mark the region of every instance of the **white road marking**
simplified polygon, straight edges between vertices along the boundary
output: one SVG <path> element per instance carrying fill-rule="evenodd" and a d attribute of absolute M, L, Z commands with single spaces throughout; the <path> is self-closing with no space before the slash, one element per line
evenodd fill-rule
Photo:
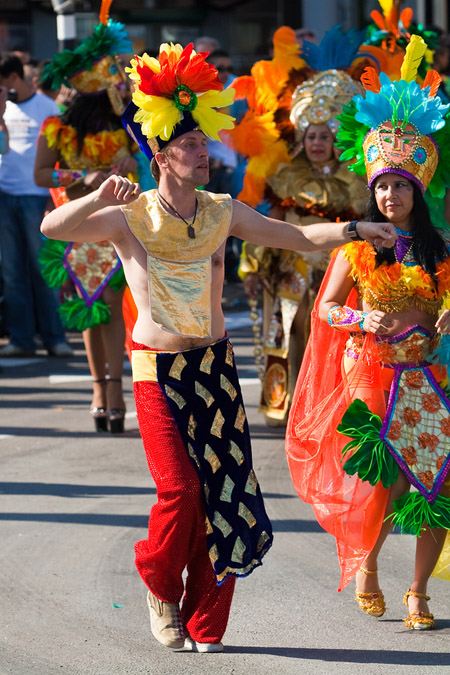
<path fill-rule="evenodd" d="M 228 331 L 229 330 L 245 327 L 252 326 L 252 321 L 249 316 L 249 309 L 244 311 L 238 312 L 225 315 L 225 325 Z"/>

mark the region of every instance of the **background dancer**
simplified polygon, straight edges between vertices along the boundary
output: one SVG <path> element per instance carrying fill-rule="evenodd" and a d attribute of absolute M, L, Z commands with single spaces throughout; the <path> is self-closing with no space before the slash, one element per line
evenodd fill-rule
<path fill-rule="evenodd" d="M 110 20 L 104 6 L 100 13 L 100 23 L 95 26 L 93 33 L 72 52 L 57 54 L 45 70 L 46 79 L 52 80 L 55 89 L 64 84 L 76 89 L 77 95 L 60 117 L 49 117 L 42 126 L 35 165 L 35 179 L 38 185 L 53 188 L 57 206 L 66 198 L 76 199 L 99 187 L 110 174 L 137 175 L 136 148 L 122 126 L 120 116 L 124 109 L 123 99 L 128 94 L 124 75 L 117 54 L 132 50 L 124 26 Z M 93 381 L 93 396 L 90 411 L 97 431 L 123 432 L 125 412 L 122 386 L 125 334 L 122 305 L 125 282 L 122 266 L 111 243 L 101 241 L 67 247 L 65 242 L 48 242 L 41 254 L 44 277 L 49 285 L 59 288 L 71 278 L 78 292 L 62 304 L 60 312 L 67 328 L 81 331 Z M 65 188 L 63 195 L 56 188 Z"/>
<path fill-rule="evenodd" d="M 260 177 L 266 167 L 264 198 L 272 205 L 269 215 L 297 224 L 361 218 L 368 198 L 364 178 L 348 172 L 347 163 L 338 161 L 340 152 L 333 144 L 339 123 L 336 117 L 355 94 L 362 92 L 361 86 L 351 75 L 358 79 L 361 72 L 359 63 L 352 68 L 362 37 L 361 33 L 354 31 L 344 34 L 338 26 L 327 33 L 319 46 L 304 41 L 301 49 L 297 47 L 294 30 L 282 26 L 274 35 L 274 59 L 270 62 L 258 62 L 252 69 L 252 85 L 245 77 L 238 80 L 237 86 L 248 89 L 247 100 L 254 105 L 243 121 L 231 134 L 241 151 L 258 152 L 258 165 L 250 161 L 240 198 L 255 207 L 255 176 Z M 252 307 L 255 303 L 261 282 L 263 290 L 263 327 L 261 339 L 257 332 L 255 351 L 264 361 L 261 368 L 262 386 L 259 409 L 270 426 L 285 425 L 309 329 L 309 313 L 329 259 L 328 253 L 301 254 L 265 247 L 256 247 L 246 244 L 241 259 L 240 272 Z M 276 136 L 274 140 L 269 133 L 259 146 L 250 140 L 264 117 L 266 128 L 272 126 Z M 277 165 L 268 166 L 264 155 L 277 145 L 286 149 Z M 275 101 L 268 97 L 268 91 L 276 80 L 279 91 Z M 300 54 L 290 60 L 281 57 L 291 50 Z M 260 318 L 252 310 L 251 315 L 257 326 Z M 260 101 L 267 101 L 262 113 Z"/>

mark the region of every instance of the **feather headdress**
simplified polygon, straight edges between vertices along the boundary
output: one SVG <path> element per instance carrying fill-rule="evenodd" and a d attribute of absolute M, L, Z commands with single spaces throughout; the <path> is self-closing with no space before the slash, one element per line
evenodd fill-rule
<path fill-rule="evenodd" d="M 291 162 L 293 148 L 303 137 L 304 131 L 309 124 L 328 124 L 334 133 L 337 125 L 334 119 L 344 104 L 362 88 L 342 69 L 350 66 L 355 57 L 363 37 L 362 33 L 351 31 L 346 35 L 338 25 L 327 33 L 319 46 L 303 41 L 301 49 L 297 43 L 295 32 L 290 28 L 283 26 L 273 34 L 274 56 L 272 61 L 260 61 L 253 66 L 250 77 L 239 78 L 233 82 L 239 96 L 246 98 L 250 110 L 236 128 L 228 134 L 233 148 L 249 158 L 243 188 L 238 198 L 255 207 L 262 199 L 267 177 L 275 173 L 279 164 Z"/>
<path fill-rule="evenodd" d="M 233 128 L 233 117 L 216 109 L 231 106 L 234 99 L 234 89 L 224 90 L 216 69 L 205 61 L 207 53 L 195 53 L 192 43 L 184 48 L 179 44 L 164 44 L 160 46 L 159 59 L 153 58 L 146 54 L 131 60 L 131 67 L 125 69 L 135 86 L 132 96 L 132 102 L 124 113 L 123 120 L 125 126 L 149 158 L 176 137 L 193 129 L 200 129 L 206 136 L 219 140 L 219 131 Z"/>
<path fill-rule="evenodd" d="M 449 126 L 445 118 L 450 105 L 444 105 L 436 93 L 441 78 L 435 71 L 429 71 L 422 87 L 415 80 L 420 63 L 427 47 L 421 37 L 413 35 L 407 48 L 401 69 L 401 80 L 391 81 L 385 73 L 378 74 L 373 68 L 367 68 L 362 80 L 367 96 L 355 96 L 339 117 L 341 124 L 337 136 L 337 145 L 344 150 L 340 160 L 358 160 L 348 168 L 359 174 L 367 173 L 370 187 L 377 177 L 385 173 L 396 173 L 404 176 L 418 185 L 423 192 L 429 187 L 434 196 L 443 196 L 445 191 L 443 173 L 445 166 L 438 170 L 439 151 L 450 145 Z"/>
<path fill-rule="evenodd" d="M 432 62 L 433 50 L 437 47 L 438 36 L 435 32 L 426 30 L 420 25 L 412 24 L 413 10 L 409 7 L 401 8 L 401 0 L 379 0 L 381 11 L 373 10 L 371 16 L 373 23 L 367 29 L 366 39 L 360 49 L 359 56 L 369 59 L 378 72 L 383 72 L 392 79 L 399 79 L 405 50 L 411 39 L 415 35 L 421 37 L 425 44 L 424 52 L 425 58 L 421 60 L 419 74 L 420 78 L 423 79 Z"/>
<path fill-rule="evenodd" d="M 103 0 L 100 12 L 99 23 L 94 26 L 93 33 L 84 40 L 73 50 L 66 49 L 55 55 L 44 71 L 44 77 L 52 81 L 52 87 L 57 89 L 63 84 L 78 91 L 79 93 L 88 95 L 107 91 L 114 109 L 118 115 L 123 112 L 123 105 L 117 91 L 116 87 L 124 84 L 124 74 L 120 64 L 116 58 L 118 54 L 132 51 L 132 44 L 128 39 L 124 25 L 109 18 L 109 10 L 112 0 Z"/>

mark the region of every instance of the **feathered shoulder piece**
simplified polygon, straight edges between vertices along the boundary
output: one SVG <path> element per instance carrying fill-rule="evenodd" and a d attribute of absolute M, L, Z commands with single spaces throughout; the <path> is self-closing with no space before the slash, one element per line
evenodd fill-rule
<path fill-rule="evenodd" d="M 288 145 L 280 136 L 274 120 L 274 114 L 279 104 L 279 97 L 291 74 L 301 72 L 306 66 L 305 62 L 299 55 L 300 50 L 294 30 L 286 26 L 281 26 L 275 33 L 273 39 L 273 59 L 256 62 L 251 70 L 251 75 L 235 79 L 232 86 L 236 89 L 236 98 L 246 99 L 249 109 L 236 128 L 226 133 L 226 141 L 228 145 L 248 158 L 248 163 L 243 186 L 238 198 L 254 207 L 262 201 L 267 177 L 275 172 L 279 164 L 290 161 Z"/>

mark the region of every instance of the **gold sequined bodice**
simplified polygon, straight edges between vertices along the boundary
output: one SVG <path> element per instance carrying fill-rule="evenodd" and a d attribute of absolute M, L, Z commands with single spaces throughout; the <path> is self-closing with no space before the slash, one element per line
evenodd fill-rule
<path fill-rule="evenodd" d="M 442 306 L 444 298 L 450 289 L 450 256 L 442 262 L 436 262 L 436 282 L 417 264 L 406 264 L 400 263 L 388 264 L 384 262 L 376 268 L 375 263 L 376 252 L 369 242 L 355 242 L 343 246 L 344 256 L 351 266 L 351 274 L 356 284 L 360 298 L 365 301 L 374 309 L 390 313 L 407 311 L 413 309 L 436 315 Z"/>
<path fill-rule="evenodd" d="M 156 189 L 142 193 L 137 200 L 128 205 L 121 207 L 131 231 L 141 243 L 147 254 L 147 267 L 151 315 L 154 322 L 165 331 L 188 337 L 211 337 L 211 305 L 212 257 L 228 236 L 232 213 L 232 201 L 229 195 L 219 195 L 197 190 L 197 212 L 195 222 L 195 238 L 191 239 L 187 236 L 186 223 L 179 218 L 171 215 L 160 205 Z"/>

